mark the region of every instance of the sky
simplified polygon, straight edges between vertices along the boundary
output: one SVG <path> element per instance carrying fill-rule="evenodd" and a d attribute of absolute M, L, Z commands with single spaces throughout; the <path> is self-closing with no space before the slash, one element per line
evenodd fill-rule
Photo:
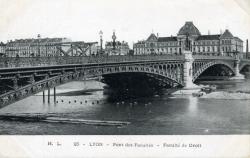
<path fill-rule="evenodd" d="M 25 38 L 36 38 L 38 33 L 43 37 L 65 37 L 70 38 L 74 41 L 81 41 L 90 42 L 99 41 L 99 31 L 102 30 L 104 42 L 111 41 L 112 32 L 115 30 L 117 36 L 117 40 L 122 41 L 127 41 L 131 47 L 134 42 L 145 39 L 152 33 L 157 33 L 161 36 L 175 36 L 186 21 L 193 21 L 194 25 L 200 30 L 201 34 L 208 34 L 208 30 L 212 34 L 219 34 L 221 30 L 229 29 L 234 36 L 238 36 L 244 41 L 250 38 L 250 0 L 0 0 L 0 41 L 6 42 L 7 40 L 11 40 Z"/>

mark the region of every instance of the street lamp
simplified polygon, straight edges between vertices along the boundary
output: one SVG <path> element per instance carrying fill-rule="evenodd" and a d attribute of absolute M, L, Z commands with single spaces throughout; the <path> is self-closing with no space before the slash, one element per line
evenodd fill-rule
<path fill-rule="evenodd" d="M 113 44 L 113 49 L 115 52 L 115 45 L 116 45 L 115 41 L 116 39 L 115 30 L 113 30 L 113 36 L 112 34 Z"/>
<path fill-rule="evenodd" d="M 100 50 L 102 54 L 102 46 L 103 38 L 102 40 L 103 33 L 101 29 L 99 33 L 100 37 Z"/>
<path fill-rule="evenodd" d="M 39 34 L 37 35 L 38 43 L 38 56 L 40 57 L 41 56 L 40 51 L 40 41 L 41 35 Z"/>

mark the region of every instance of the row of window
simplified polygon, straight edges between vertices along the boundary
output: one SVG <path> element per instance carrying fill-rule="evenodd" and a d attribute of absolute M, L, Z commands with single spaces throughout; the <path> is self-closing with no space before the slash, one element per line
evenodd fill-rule
<path fill-rule="evenodd" d="M 219 41 L 197 41 L 199 42 L 194 42 L 194 45 L 218 45 L 219 43 Z"/>
<path fill-rule="evenodd" d="M 178 44 L 177 42 L 157 42 L 159 43 L 154 43 L 138 44 L 134 44 L 134 46 L 135 48 L 140 47 L 148 47 L 163 46 L 177 46 Z M 192 43 L 195 45 L 219 45 L 219 43 L 220 41 L 196 41 Z M 232 44 L 231 40 L 221 40 L 221 42 L 222 45 L 227 44 L 229 45 Z M 242 42 L 238 43 L 240 42 L 236 43 L 239 45 L 243 45 L 243 43 Z M 179 41 L 179 46 L 180 44 L 181 46 L 181 41 Z"/>
<path fill-rule="evenodd" d="M 22 51 L 20 52 L 16 53 L 18 52 L 10 52 L 5 54 L 9 57 L 17 57 L 15 56 L 23 57 L 27 57 L 32 56 L 33 53 L 36 57 L 38 54 L 37 50 L 36 52 L 26 51 Z M 40 55 L 43 56 L 56 56 L 56 54 L 57 56 L 56 51 L 49 51 L 51 52 L 43 53 L 45 52 L 40 52 Z"/>
<path fill-rule="evenodd" d="M 146 52 L 150 52 L 154 51 L 159 52 L 177 52 L 177 48 L 166 48 L 150 49 L 136 48 L 134 49 L 136 54 L 138 53 L 140 54 L 146 51 Z M 197 47 L 193 47 L 193 51 L 196 52 L 218 52 L 220 48 L 217 46 L 195 46 Z M 227 52 L 236 51 L 229 46 L 228 47 L 224 46 L 222 48 L 221 46 L 221 51 L 226 52 Z M 243 50 L 239 50 L 237 51 L 241 51 Z"/>
<path fill-rule="evenodd" d="M 177 52 L 177 48 L 172 48 L 166 49 L 168 48 L 163 48 L 159 49 L 160 48 L 157 49 L 135 49 L 135 53 L 139 53 L 140 54 L 144 52 L 146 50 L 146 52 L 168 52 L 172 53 L 173 52 Z"/>
<path fill-rule="evenodd" d="M 42 47 L 44 46 L 39 47 L 35 46 L 37 47 L 6 47 L 6 49 L 12 49 L 25 50 L 26 48 L 26 50 L 39 49 L 37 48 L 42 49 L 56 49 L 58 48 L 54 46 L 52 47 Z"/>

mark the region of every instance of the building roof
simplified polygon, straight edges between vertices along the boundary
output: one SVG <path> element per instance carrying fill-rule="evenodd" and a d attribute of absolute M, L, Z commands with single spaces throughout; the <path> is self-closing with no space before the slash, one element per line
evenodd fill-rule
<path fill-rule="evenodd" d="M 145 44 L 145 43 L 144 39 L 143 41 L 139 41 L 136 43 L 134 44 Z"/>
<path fill-rule="evenodd" d="M 177 35 L 197 35 L 197 36 L 201 35 L 201 34 L 198 29 L 197 29 L 193 23 L 194 22 L 189 21 L 185 23 L 183 27 L 181 27 L 181 29 L 179 31 Z"/>
<path fill-rule="evenodd" d="M 7 41 L 7 44 L 12 44 L 27 43 L 48 43 L 63 42 L 68 41 L 68 42 L 72 40 L 65 38 L 41 38 L 35 39 L 31 38 L 29 39 L 17 39 L 13 41 L 11 39 L 8 43 Z"/>
<path fill-rule="evenodd" d="M 231 32 L 227 29 L 226 29 L 224 33 L 219 37 L 222 38 L 234 38 L 234 37 Z"/>
<path fill-rule="evenodd" d="M 7 45 L 2 42 L 0 42 L 0 46 L 5 46 Z"/>
<path fill-rule="evenodd" d="M 154 33 L 150 33 L 152 34 L 148 37 L 147 41 L 157 41 L 157 37 Z"/>
<path fill-rule="evenodd" d="M 158 42 L 166 42 L 173 41 L 177 41 L 177 37 L 176 36 L 172 36 L 170 37 L 160 37 L 158 38 Z"/>
<path fill-rule="evenodd" d="M 220 34 L 216 34 L 214 35 L 205 35 L 197 36 L 199 37 L 195 40 L 219 40 L 219 39 L 221 35 Z"/>
<path fill-rule="evenodd" d="M 244 41 L 242 40 L 238 37 L 233 37 L 236 39 L 242 42 Z"/>

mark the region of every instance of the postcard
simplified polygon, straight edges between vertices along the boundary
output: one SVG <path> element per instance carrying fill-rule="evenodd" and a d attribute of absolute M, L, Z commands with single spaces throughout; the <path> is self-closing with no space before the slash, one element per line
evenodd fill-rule
<path fill-rule="evenodd" d="M 69 157 L 106 158 L 159 158 L 166 157 L 177 158 L 196 157 L 229 158 L 234 157 L 245 158 L 250 157 L 250 57 L 248 42 L 250 35 L 250 0 L 244 0 L 70 0 L 0 0 L 0 137 L 0 158 L 64 158 Z"/>

